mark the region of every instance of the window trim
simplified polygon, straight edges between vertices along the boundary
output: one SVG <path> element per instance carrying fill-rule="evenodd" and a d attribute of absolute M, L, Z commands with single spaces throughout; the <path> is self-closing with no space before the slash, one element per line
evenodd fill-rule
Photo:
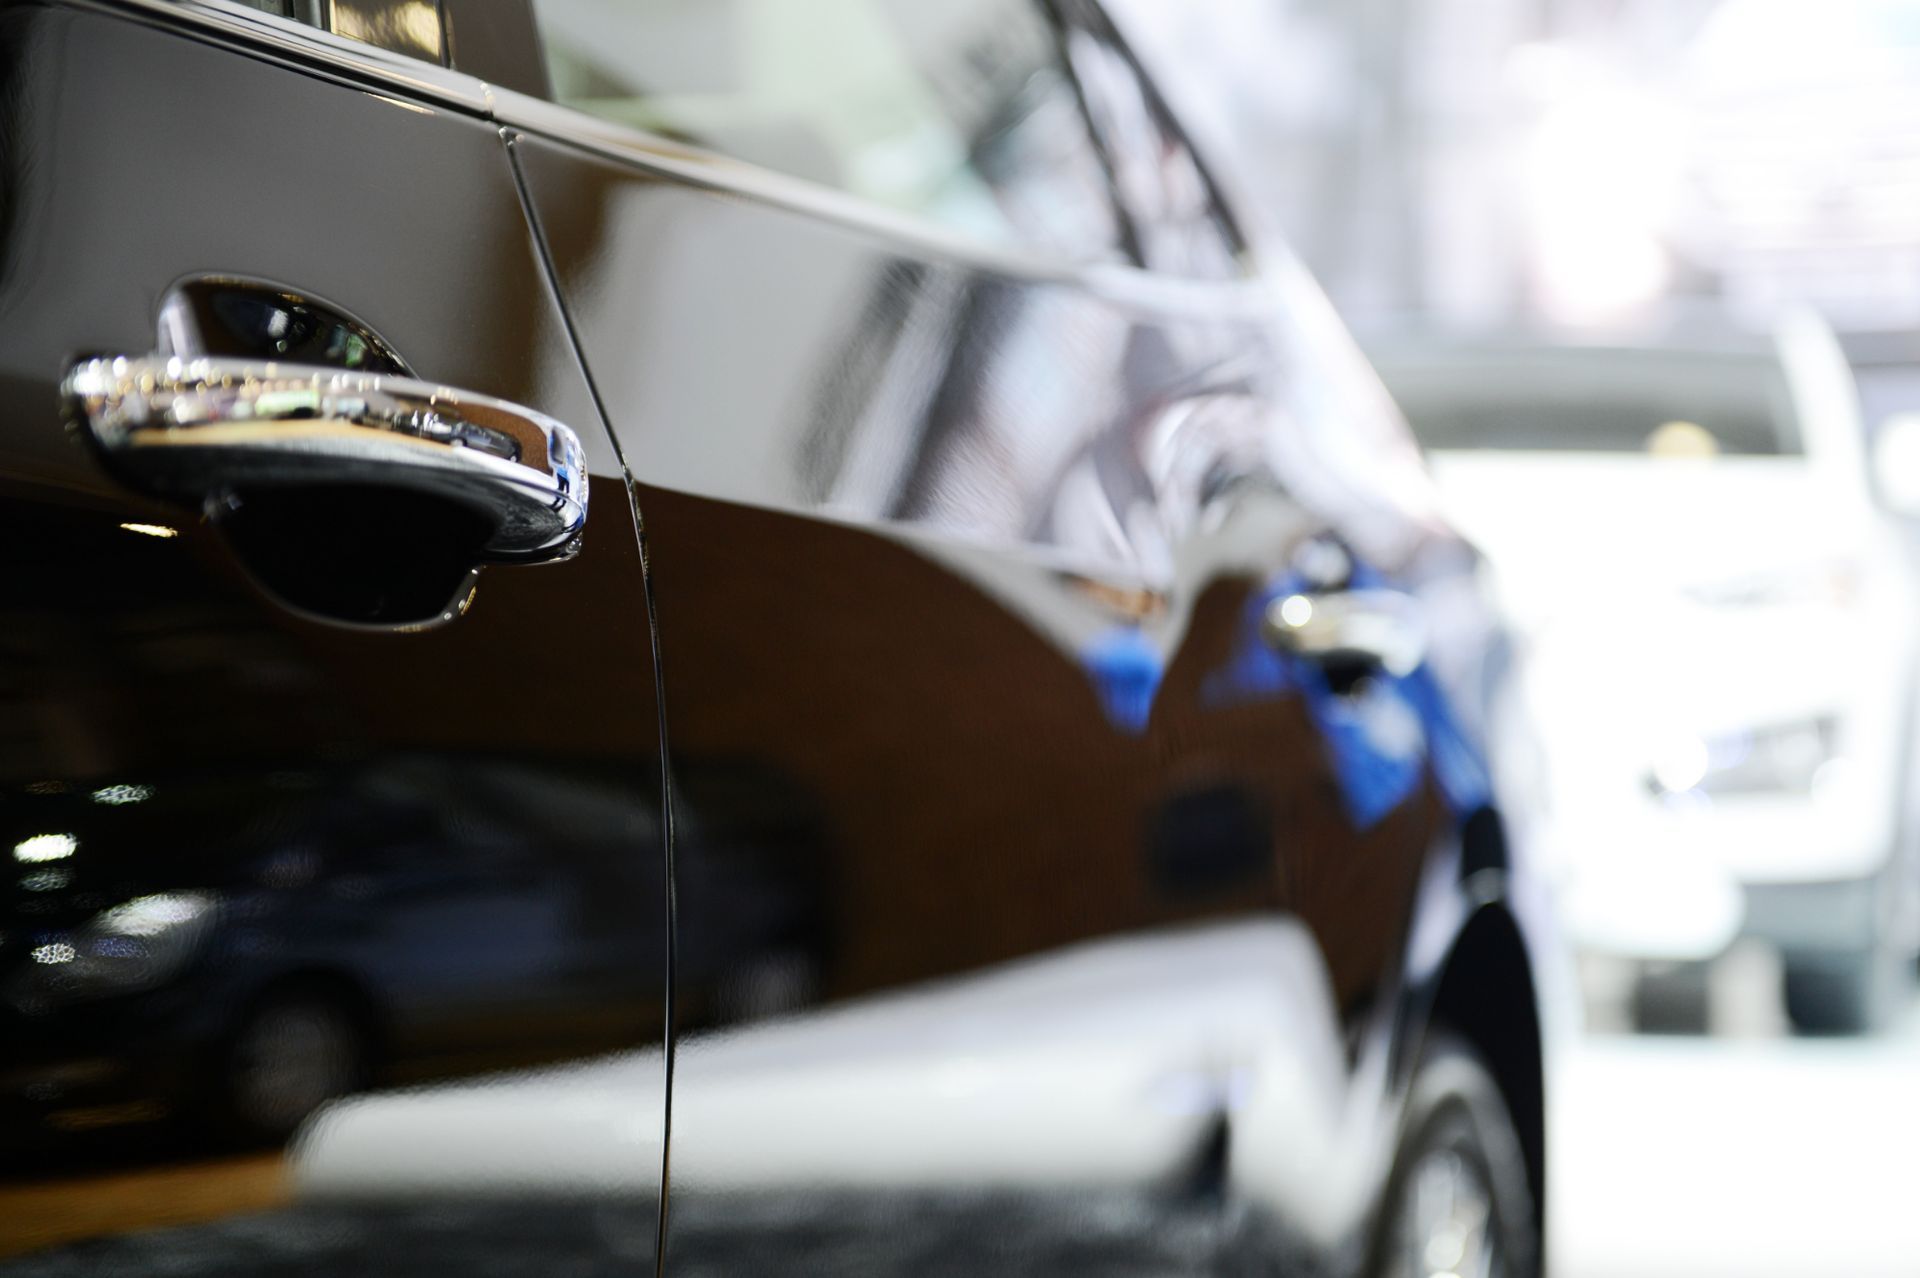
<path fill-rule="evenodd" d="M 951 228 L 930 219 L 894 210 L 840 190 L 607 120 L 546 100 L 508 91 L 495 92 L 496 120 L 506 128 L 574 148 L 667 179 L 681 186 L 749 199 L 877 233 L 929 256 L 1030 281 L 1083 288 L 1106 301 L 1157 313 L 1207 314 L 1220 318 L 1257 318 L 1272 313 L 1283 279 L 1254 272 L 1220 280 L 1157 272 L 1129 262 L 1074 262 L 1021 246 L 1000 245 Z"/>
<path fill-rule="evenodd" d="M 520 90 L 491 84 L 457 67 L 441 67 L 225 0 L 65 0 L 73 8 L 115 13 L 176 30 L 185 27 L 215 42 L 263 52 L 358 83 L 379 86 L 498 125 L 509 140 L 520 131 L 661 176 L 683 186 L 749 199 L 879 234 L 925 255 L 1023 280 L 1077 288 L 1110 304 L 1158 315 L 1184 314 L 1259 321 L 1271 315 L 1293 288 L 1291 272 L 1270 270 L 1254 259 L 1244 275 L 1226 279 L 1190 278 L 1119 262 L 1074 263 L 1019 246 L 1001 246 L 819 184 L 596 117 Z M 523 8 L 531 15 L 530 0 L 481 0 Z"/>
<path fill-rule="evenodd" d="M 271 14 L 248 0 L 239 0 L 242 7 L 265 16 L 327 33 L 433 65 L 448 65 L 449 42 L 444 0 L 289 0 L 288 7 L 306 10 L 303 16 Z M 367 35 L 353 35 L 341 28 L 359 22 L 371 23 L 374 30 Z M 352 16 L 351 23 L 343 22 L 342 9 Z M 386 39 L 379 38 L 383 27 Z"/>
<path fill-rule="evenodd" d="M 369 80 L 404 93 L 481 118 L 491 117 L 491 94 L 485 82 L 433 62 L 344 37 L 296 20 L 280 17 L 227 0 L 67 0 L 72 8 L 112 12 L 168 28 L 186 28 L 215 42 L 253 49 L 362 81 Z"/>
<path fill-rule="evenodd" d="M 387 43 L 377 39 L 346 38 L 433 65 L 447 66 L 449 43 L 443 0 L 313 0 L 322 15 L 322 29 L 332 34 L 343 35 L 338 20 L 338 13 L 343 3 L 360 15 L 378 22 L 383 18 L 395 19 L 391 26 L 396 30 L 405 30 L 412 15 L 430 15 L 433 47 L 431 54 L 421 45 L 413 43 Z"/>
<path fill-rule="evenodd" d="M 1146 70 L 1126 36 L 1099 0 L 1032 0 L 1047 10 L 1057 25 L 1063 60 L 1079 94 L 1089 132 L 1111 170 L 1114 163 L 1110 153 L 1113 141 L 1105 136 L 1064 47 L 1067 34 L 1078 31 L 1101 44 L 1126 67 L 1157 127 L 1174 140 L 1185 151 L 1201 181 L 1211 212 L 1230 244 L 1240 278 L 1258 276 L 1254 243 L 1233 203 L 1226 196 L 1206 156 L 1166 100 L 1153 76 Z M 1138 221 L 1138 210 L 1122 208 L 1122 215 L 1132 222 Z M 1149 264 L 1143 269 L 1162 275 Z"/>
<path fill-rule="evenodd" d="M 616 130 L 660 141 L 673 153 L 711 157 L 758 172 L 772 174 L 828 194 L 842 196 L 890 221 L 902 219 L 941 238 L 957 238 L 990 254 L 1006 254 L 1028 261 L 1054 261 L 1044 246 L 1017 241 L 1003 243 L 957 231 L 941 220 L 871 200 L 829 183 L 809 179 L 692 143 L 672 140 L 631 125 L 621 124 L 562 103 L 552 96 L 538 25 L 535 0 L 504 0 L 518 10 L 524 10 L 535 27 L 535 38 L 526 45 L 540 61 L 543 91 L 537 96 L 548 105 Z M 1058 0 L 1026 0 L 1043 28 L 1057 69 L 1071 94 L 1073 109 L 1093 159 L 1106 182 L 1120 260 L 1094 259 L 1075 261 L 1061 254 L 1062 263 L 1082 269 L 1116 265 L 1153 273 L 1145 261 L 1136 213 L 1122 197 L 1110 148 L 1089 108 L 1085 87 L 1068 57 L 1065 40 L 1073 25 Z M 1148 93 L 1155 110 L 1163 110 L 1157 94 Z M 1211 178 L 1203 173 L 1211 198 L 1214 194 Z M 1126 59 L 1137 75 L 1141 73 L 1129 55 Z M 1171 130 L 1184 142 L 1184 134 Z"/>

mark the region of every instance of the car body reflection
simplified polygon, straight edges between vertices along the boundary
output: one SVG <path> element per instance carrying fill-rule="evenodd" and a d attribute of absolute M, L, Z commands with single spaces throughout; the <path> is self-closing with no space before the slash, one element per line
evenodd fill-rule
<path fill-rule="evenodd" d="M 636 779 L 471 757 L 383 757 L 354 767 L 181 774 L 9 795 L 2 808 L 15 860 L 39 865 L 53 839 L 64 840 L 59 861 L 15 875 L 4 933 L 10 1098 L 50 1131 L 85 1129 L 125 1116 L 186 1112 L 232 1136 L 283 1137 L 328 1094 L 367 1084 L 428 1077 L 624 1045 L 658 1019 L 666 948 L 659 882 L 632 852 L 660 837 Z M 283 1044 L 248 1037 L 289 1015 L 310 1026 Z"/>

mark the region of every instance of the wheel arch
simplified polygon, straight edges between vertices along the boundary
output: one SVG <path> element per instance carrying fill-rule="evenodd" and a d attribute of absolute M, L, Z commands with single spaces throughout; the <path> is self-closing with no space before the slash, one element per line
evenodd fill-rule
<path fill-rule="evenodd" d="M 1502 899 L 1482 899 L 1461 928 L 1437 977 L 1422 1039 L 1438 1026 L 1463 1039 L 1478 1053 L 1501 1090 L 1525 1155 L 1537 1226 L 1543 1225 L 1546 1183 L 1546 1142 L 1544 1045 L 1532 962 L 1517 920 Z"/>

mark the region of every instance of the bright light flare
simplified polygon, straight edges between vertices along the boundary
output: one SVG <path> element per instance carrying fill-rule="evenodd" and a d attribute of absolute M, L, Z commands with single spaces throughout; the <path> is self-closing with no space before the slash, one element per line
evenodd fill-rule
<path fill-rule="evenodd" d="M 1653 771 L 1655 779 L 1663 789 L 1672 794 L 1681 794 L 1692 790 L 1704 780 L 1711 765 L 1711 757 L 1707 744 L 1697 738 L 1683 737 L 1669 744 L 1654 765 Z"/>
<path fill-rule="evenodd" d="M 71 857 L 77 849 L 77 839 L 72 834 L 51 833 L 32 836 L 14 845 L 13 854 L 16 861 L 29 864 L 47 863 Z"/>
<path fill-rule="evenodd" d="M 1279 610 L 1281 619 L 1285 625 L 1296 629 L 1306 626 L 1312 619 L 1314 612 L 1313 602 L 1308 596 L 1296 594 L 1286 598 L 1281 602 Z"/>
<path fill-rule="evenodd" d="M 1525 149 L 1522 162 L 1536 273 L 1546 306 L 1561 320 L 1593 320 L 1626 312 L 1654 300 L 1669 284 L 1673 266 L 1664 240 L 1677 206 L 1686 153 L 1682 118 L 1669 102 L 1647 91 L 1624 85 L 1593 85 L 1567 95 L 1546 108 Z"/>

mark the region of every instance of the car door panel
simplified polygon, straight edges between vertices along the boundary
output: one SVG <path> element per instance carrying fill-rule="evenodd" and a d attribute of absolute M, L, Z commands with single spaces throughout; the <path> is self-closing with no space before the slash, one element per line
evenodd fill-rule
<path fill-rule="evenodd" d="M 1259 615 L 1285 581 L 1292 555 L 1352 508 L 1403 568 L 1423 534 L 1388 502 L 1305 500 L 1284 481 L 1289 468 L 1325 476 L 1266 444 L 1233 492 L 1183 506 L 1174 476 L 1247 463 L 1245 446 L 1316 406 L 1253 289 L 1224 286 L 1206 302 L 1123 275 L 1105 284 L 1027 271 L 886 225 L 686 177 L 670 153 L 551 141 L 530 130 L 514 148 L 579 338 L 638 486 L 658 592 L 673 771 L 691 777 L 725 759 L 778 779 L 812 816 L 758 851 L 786 863 L 813 903 L 782 998 L 685 1009 L 674 1081 L 672 1262 L 695 1267 L 729 1254 L 762 1272 L 906 1272 L 936 1252 L 956 1271 L 1044 1269 L 1090 1244 L 1088 1192 L 1171 1221 L 1180 1188 L 1216 1181 L 1232 1145 L 1234 1186 L 1273 1210 L 1218 1246 L 1307 1255 L 1345 1244 L 1363 1221 L 1387 1128 L 1353 1118 L 1385 1100 L 1385 1047 L 1397 1017 L 1402 948 L 1425 858 L 1445 825 L 1416 740 L 1396 746 L 1418 774 L 1356 820 L 1317 714 L 1344 713 L 1344 694 L 1301 695 L 1307 674 L 1263 644 Z M 711 855 L 700 800 L 681 793 L 675 847 L 683 953 L 726 925 L 728 894 L 688 889 Z M 1155 471 L 1151 443 L 1203 406 L 1216 424 L 1190 432 L 1172 469 Z"/>
<path fill-rule="evenodd" d="M 386 1050 L 379 1082 L 432 1084 L 335 1101 L 305 1131 L 285 1176 L 305 1202 L 260 1222 L 287 1261 L 363 1259 L 377 1230 L 387 1271 L 654 1264 L 663 1230 L 669 1269 L 873 1273 L 1356 1268 L 1395 1145 L 1399 1100 L 1435 1005 L 1502 1051 L 1501 1069 L 1527 1082 L 1504 984 L 1442 988 L 1460 935 L 1487 953 L 1505 863 L 1480 752 L 1481 636 L 1449 614 L 1411 672 L 1342 669 L 1277 641 L 1276 611 L 1365 589 L 1400 594 L 1431 619 L 1459 600 L 1474 562 L 1428 513 L 1389 406 L 1310 285 L 1277 253 L 1250 279 L 1179 279 L 997 246 L 430 67 L 413 82 L 275 23 L 177 24 L 148 0 L 122 8 L 0 8 L 9 126 L 0 147 L 0 517 L 6 529 L 0 788 L 17 866 L 9 965 L 54 969 L 94 941 L 88 911 L 139 902 L 193 924 L 217 901 L 194 980 L 51 1014 L 15 986 L 5 1013 L 10 1113 L 100 1128 L 83 1171 L 152 1156 L 154 1124 L 277 980 L 301 1008 L 345 998 Z M 206 282 L 313 300 L 426 378 L 528 405 L 574 425 L 586 446 L 593 516 L 578 554 L 554 565 L 486 568 L 463 615 L 417 634 L 347 628 L 287 609 L 211 521 L 127 491 L 58 419 L 59 377 L 80 356 L 155 351 L 170 297 Z M 1188 198 L 1174 227 L 1135 207 L 1126 252 L 1163 251 L 1210 276 L 1242 267 L 1204 177 L 1164 129 L 1124 167 L 1136 187 L 1161 163 Z M 222 1164 L 171 1150 L 118 1230 L 234 1210 Z M 248 1229 L 217 1226 L 107 1244 L 99 1257 L 259 1263 Z M 1061 14 L 1107 41 L 1097 8 L 1062 2 Z M 1113 86 L 1130 62 L 1074 57 Z M 1107 111 L 1151 125 L 1153 98 Z"/>
<path fill-rule="evenodd" d="M 622 475 L 556 306 L 496 127 L 390 84 L 357 84 L 296 60 L 301 32 L 281 24 L 281 57 L 174 23 L 162 12 L 8 5 L 0 14 L 7 122 L 0 162 L 0 818 L 10 855 L 0 1038 L 11 1186 L 52 1211 L 1 1210 L 0 1252 L 281 1203 L 290 1184 L 277 1151 L 232 1143 L 219 1086 L 266 1010 L 348 1034 L 357 1086 L 419 1082 L 621 1047 L 659 1055 L 666 988 L 667 921 L 655 683 L 638 542 Z M 586 445 L 593 513 L 577 554 L 561 563 L 484 569 L 462 616 L 419 634 L 337 625 L 282 607 L 203 511 L 129 492 L 61 418 L 60 381 L 76 358 L 155 352 L 165 301 L 181 282 L 212 278 L 324 301 L 376 333 L 420 377 L 528 405 L 572 425 Z M 108 989 L 53 977 L 101 940 L 99 914 L 133 902 L 146 922 L 199 929 L 165 979 Z M 658 1087 L 637 1101 L 633 1242 L 650 1260 L 665 1102 Z M 217 1229 L 93 1246 L 155 1264 L 156 1244 L 219 1269 L 249 1245 Z M 394 1253 L 424 1267 L 464 1268 L 481 1234 L 439 1220 Z M 336 1186 L 375 1200 L 399 1184 L 374 1163 L 343 1172 Z M 345 1227 L 312 1246 L 364 1261 L 365 1238 Z M 263 1227 L 309 1238 L 312 1207 L 285 1212 Z M 411 1102 L 404 1092 L 337 1102 L 338 1110 Z M 612 1246 L 585 1215 L 579 1246 Z M 385 1218 L 388 1238 L 408 1237 L 405 1212 Z M 314 539 L 348 531 L 323 519 Z"/>

